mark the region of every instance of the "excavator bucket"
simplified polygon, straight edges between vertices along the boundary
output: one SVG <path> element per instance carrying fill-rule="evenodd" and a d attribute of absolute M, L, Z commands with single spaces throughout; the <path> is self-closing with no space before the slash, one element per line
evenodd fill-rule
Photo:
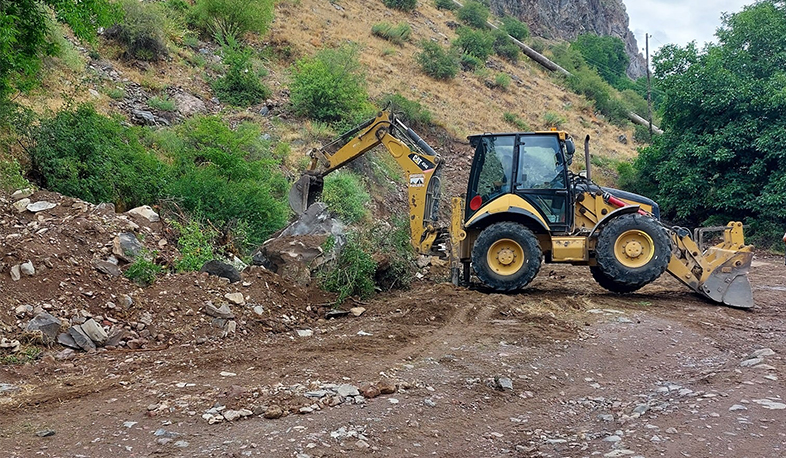
<path fill-rule="evenodd" d="M 290 190 L 288 198 L 290 206 L 297 215 L 302 215 L 311 204 L 313 204 L 317 197 L 322 192 L 323 182 L 322 177 L 309 174 L 304 174 L 293 185 Z"/>

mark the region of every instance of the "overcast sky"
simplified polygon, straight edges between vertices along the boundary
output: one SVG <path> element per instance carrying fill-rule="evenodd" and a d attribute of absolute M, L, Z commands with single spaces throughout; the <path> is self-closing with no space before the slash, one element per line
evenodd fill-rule
<path fill-rule="evenodd" d="M 659 47 L 671 43 L 683 46 L 689 42 L 695 40 L 700 50 L 707 41 L 717 42 L 714 33 L 721 24 L 721 16 L 722 12 L 733 13 L 741 11 L 743 6 L 753 4 L 755 0 L 623 0 L 630 20 L 630 30 L 635 34 L 639 48 L 643 52 L 645 45 L 645 34 L 650 33 L 650 51 L 651 55 Z"/>

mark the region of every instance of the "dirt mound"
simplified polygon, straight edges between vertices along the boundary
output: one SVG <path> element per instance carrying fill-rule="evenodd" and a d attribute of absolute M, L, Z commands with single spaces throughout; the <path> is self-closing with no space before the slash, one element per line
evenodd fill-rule
<path fill-rule="evenodd" d="M 108 334 L 110 347 L 152 348 L 194 341 L 203 342 L 236 334 L 255 335 L 301 329 L 324 314 L 331 300 L 323 293 L 307 290 L 261 267 L 253 266 L 241 273 L 241 281 L 230 284 L 227 279 L 202 273 L 166 274 L 158 278 L 153 286 L 142 288 L 121 274 L 129 267 L 125 251 L 138 249 L 155 255 L 156 263 L 169 267 L 179 255 L 171 231 L 163 220 L 152 221 L 129 212 L 118 215 L 111 204 L 95 205 L 55 193 L 40 191 L 23 198 L 26 193 L 3 197 L 0 204 L 0 337 L 38 344 L 42 335 L 25 331 L 32 318 L 45 312 L 61 320 L 61 333 L 76 324 L 82 325 L 91 318 Z M 119 234 L 139 244 L 138 248 L 119 247 Z"/>

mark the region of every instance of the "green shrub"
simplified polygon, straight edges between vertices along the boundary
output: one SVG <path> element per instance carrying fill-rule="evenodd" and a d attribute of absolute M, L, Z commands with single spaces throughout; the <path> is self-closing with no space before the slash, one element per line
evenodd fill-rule
<path fill-rule="evenodd" d="M 634 130 L 633 139 L 638 143 L 643 144 L 652 142 L 652 135 L 650 134 L 649 127 L 641 125 L 635 125 Z"/>
<path fill-rule="evenodd" d="M 224 37 L 230 36 L 239 37 L 248 32 L 254 32 L 261 35 L 266 33 L 273 19 L 273 7 L 275 2 L 271 0 L 196 0 L 191 16 L 192 22 L 205 33 Z"/>
<path fill-rule="evenodd" d="M 519 48 L 511 39 L 506 32 L 500 30 L 496 30 L 492 32 L 494 52 L 501 57 L 506 59 L 514 63 L 518 61 L 519 53 Z"/>
<path fill-rule="evenodd" d="M 20 351 L 13 353 L 7 354 L 0 356 L 0 365 L 21 365 L 38 360 L 43 353 L 41 348 L 33 346 L 25 346 Z"/>
<path fill-rule="evenodd" d="M 487 23 L 489 16 L 489 8 L 477 1 L 471 0 L 465 3 L 464 6 L 458 9 L 456 14 L 458 19 L 471 27 L 478 29 L 483 29 L 487 28 Z"/>
<path fill-rule="evenodd" d="M 167 166 L 144 148 L 139 141 L 140 129 L 125 127 L 122 121 L 108 118 L 98 114 L 91 105 L 81 105 L 75 110 L 63 110 L 52 118 L 43 119 L 40 124 L 32 133 L 33 146 L 30 150 L 33 171 L 41 178 L 41 184 L 44 188 L 94 203 L 113 202 L 121 210 L 155 202 L 162 196 L 166 180 Z"/>
<path fill-rule="evenodd" d="M 503 90 L 507 90 L 511 83 L 511 77 L 504 73 L 500 73 L 495 76 L 494 85 L 496 87 L 502 88 Z"/>
<path fill-rule="evenodd" d="M 488 71 L 481 73 L 480 70 L 485 70 L 485 65 L 484 61 L 472 55 L 466 54 L 461 54 L 460 62 L 462 69 L 466 71 L 479 70 L 475 73 L 482 77 L 487 77 Z"/>
<path fill-rule="evenodd" d="M 547 111 L 544 115 L 544 123 L 547 127 L 551 127 L 559 129 L 566 123 L 566 119 L 563 116 L 551 111 Z"/>
<path fill-rule="evenodd" d="M 354 223 L 364 218 L 369 213 L 365 205 L 370 201 L 370 197 L 361 180 L 354 174 L 348 171 L 341 170 L 333 173 L 327 176 L 324 181 L 324 188 L 322 194 L 322 199 L 327 205 L 330 211 L 337 215 L 342 221 L 348 224 Z"/>
<path fill-rule="evenodd" d="M 223 40 L 222 53 L 223 64 L 225 68 L 225 74 L 214 81 L 211 85 L 220 101 L 237 106 L 246 107 L 257 103 L 269 97 L 272 93 L 260 80 L 260 73 L 254 70 L 251 60 L 253 53 L 252 49 L 241 44 L 232 36 L 228 36 Z"/>
<path fill-rule="evenodd" d="M 8 160 L 0 159 L 0 191 L 7 192 L 31 186 L 30 184 L 23 176 L 22 169 L 18 161 L 12 158 Z"/>
<path fill-rule="evenodd" d="M 168 54 L 167 50 L 163 16 L 157 4 L 140 2 L 136 0 L 122 0 L 120 4 L 124 12 L 124 21 L 106 30 L 105 36 L 115 40 L 125 48 L 124 55 L 127 58 L 132 58 L 149 61 L 159 60 Z"/>
<path fill-rule="evenodd" d="M 378 270 L 375 276 L 375 282 L 381 290 L 387 290 L 398 288 L 408 288 L 416 271 L 415 259 L 416 255 L 411 242 L 411 233 L 408 219 L 401 217 L 393 217 L 392 226 L 386 225 L 378 225 L 371 230 L 373 243 L 375 247 L 375 252 L 384 254 L 387 261 L 387 267 L 383 270 Z"/>
<path fill-rule="evenodd" d="M 535 38 L 530 45 L 531 48 L 536 52 L 541 54 L 545 51 L 546 47 L 546 43 L 543 39 L 537 38 Z"/>
<path fill-rule="evenodd" d="M 627 111 L 631 111 L 643 117 L 646 117 L 648 111 L 648 107 L 646 99 L 640 95 L 634 90 L 630 89 L 626 89 L 620 92 L 620 98 L 624 107 Z"/>
<path fill-rule="evenodd" d="M 154 96 L 149 99 L 147 103 L 152 108 L 162 111 L 171 112 L 176 110 L 175 102 L 170 99 L 166 96 L 162 97 Z"/>
<path fill-rule="evenodd" d="M 370 297 L 374 291 L 374 276 L 377 266 L 371 255 L 362 249 L 357 236 L 351 234 L 348 240 L 341 250 L 338 260 L 331 268 L 324 270 L 321 275 L 321 285 L 325 290 L 338 293 L 337 303 L 341 303 L 347 298 L 354 295 L 364 298 Z"/>
<path fill-rule="evenodd" d="M 323 49 L 312 57 L 305 57 L 296 62 L 291 70 L 292 80 L 290 87 L 290 99 L 296 113 L 316 120 L 328 122 L 355 120 L 359 113 L 363 113 L 369 105 L 364 73 L 357 57 L 356 47 L 344 46 L 336 49 Z"/>
<path fill-rule="evenodd" d="M 214 259 L 214 243 L 218 234 L 208 226 L 201 224 L 196 220 L 190 220 L 183 224 L 176 221 L 172 221 L 172 225 L 179 233 L 177 243 L 180 253 L 180 257 L 174 263 L 174 267 L 177 272 L 195 271 L 199 271 L 205 263 Z"/>
<path fill-rule="evenodd" d="M 273 158 L 269 145 L 262 141 L 260 127 L 251 123 L 242 123 L 232 130 L 218 117 L 211 116 L 194 118 L 175 128 L 176 136 L 156 135 L 156 145 L 173 162 L 173 171 L 166 190 L 168 196 L 197 219 L 207 221 L 230 237 L 237 228 L 244 229 L 244 248 L 258 245 L 286 223 L 288 212 L 286 197 L 289 186 L 278 167 L 279 162 Z"/>
<path fill-rule="evenodd" d="M 463 53 L 475 57 L 483 62 L 491 55 L 494 50 L 494 37 L 489 33 L 483 30 L 475 30 L 468 27 L 462 27 L 457 30 L 458 37 L 452 44 Z"/>
<path fill-rule="evenodd" d="M 454 11 L 458 9 L 459 5 L 452 0 L 434 0 L 434 4 L 437 9 L 444 10 Z"/>
<path fill-rule="evenodd" d="M 459 69 L 459 59 L 456 53 L 451 50 L 446 50 L 436 43 L 429 41 L 422 41 L 421 44 L 422 51 L 416 55 L 416 60 L 423 72 L 434 79 L 443 80 L 451 79 L 456 76 Z"/>
<path fill-rule="evenodd" d="M 524 120 L 520 118 L 517 114 L 509 112 L 503 112 L 503 120 L 509 124 L 515 127 L 520 131 L 525 132 L 531 130 Z"/>
<path fill-rule="evenodd" d="M 504 32 L 516 39 L 522 41 L 528 38 L 530 34 L 528 26 L 512 16 L 506 15 L 501 19 L 503 24 L 501 28 Z"/>
<path fill-rule="evenodd" d="M 411 28 L 408 23 L 403 22 L 394 26 L 386 22 L 382 22 L 372 26 L 372 34 L 373 34 L 400 46 L 411 39 Z"/>
<path fill-rule="evenodd" d="M 382 106 L 388 106 L 403 122 L 411 127 L 424 127 L 429 126 L 432 122 L 432 113 L 426 108 L 416 101 L 410 100 L 398 93 L 395 93 L 384 96 L 380 104 Z"/>
<path fill-rule="evenodd" d="M 126 94 L 126 92 L 124 88 L 118 87 L 112 87 L 107 90 L 107 95 L 111 98 L 115 100 L 120 100 L 124 98 Z"/>
<path fill-rule="evenodd" d="M 154 283 L 157 275 L 163 272 L 163 268 L 155 263 L 153 260 L 156 255 L 155 251 L 152 253 L 141 253 L 136 258 L 132 264 L 130 264 L 124 273 L 124 276 L 129 279 L 142 286 L 148 286 Z"/>
<path fill-rule="evenodd" d="M 389 8 L 396 9 L 407 12 L 415 10 L 417 4 L 417 0 L 383 0 L 383 4 Z"/>

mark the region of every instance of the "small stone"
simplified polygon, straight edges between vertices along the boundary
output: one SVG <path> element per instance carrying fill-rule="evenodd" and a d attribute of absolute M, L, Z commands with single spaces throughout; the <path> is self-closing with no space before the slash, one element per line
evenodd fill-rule
<path fill-rule="evenodd" d="M 741 367 L 749 367 L 754 366 L 763 362 L 762 358 L 755 357 L 757 358 L 752 358 L 742 361 L 740 364 Z"/>
<path fill-rule="evenodd" d="M 394 405 L 399 404 L 399 400 L 395 398 L 388 398 L 389 403 Z"/>
<path fill-rule="evenodd" d="M 743 410 L 747 410 L 747 407 L 744 406 L 739 404 L 734 404 L 736 405 L 732 405 L 729 409 L 729 411 L 736 411 Z"/>
<path fill-rule="evenodd" d="M 122 273 L 119 267 L 115 264 L 108 261 L 102 260 L 95 260 L 91 263 L 95 269 L 100 272 L 114 277 L 120 276 Z"/>
<path fill-rule="evenodd" d="M 603 439 L 603 441 L 608 442 L 617 442 L 621 441 L 621 437 L 617 435 L 612 435 Z"/>
<path fill-rule="evenodd" d="M 188 441 L 180 440 L 173 443 L 174 446 L 180 448 L 184 448 L 189 446 L 189 442 Z"/>
<path fill-rule="evenodd" d="M 267 419 L 276 419 L 280 418 L 283 414 L 283 412 L 282 408 L 276 405 L 272 406 L 271 406 L 264 412 L 263 417 Z"/>
<path fill-rule="evenodd" d="M 82 349 L 89 352 L 96 350 L 96 346 L 93 342 L 82 329 L 80 325 L 75 325 L 68 328 L 68 333 L 73 339 L 78 346 Z"/>
<path fill-rule="evenodd" d="M 27 198 L 31 196 L 34 192 L 35 191 L 31 188 L 24 188 L 16 191 L 11 195 L 11 199 L 17 201 L 21 199 Z"/>
<path fill-rule="evenodd" d="M 219 375 L 223 377 L 232 377 L 237 376 L 237 374 L 232 372 L 225 371 L 221 371 Z"/>
<path fill-rule="evenodd" d="M 14 281 L 19 281 L 21 278 L 21 272 L 20 265 L 14 265 L 10 270 L 10 276 L 13 282 Z"/>
<path fill-rule="evenodd" d="M 768 348 L 764 348 L 756 350 L 750 354 L 749 358 L 758 358 L 775 355 L 775 353 L 772 349 Z"/>
<path fill-rule="evenodd" d="M 257 305 L 259 306 L 254 306 L 252 310 L 253 310 L 254 314 L 258 315 L 259 316 L 264 316 L 264 312 L 265 312 L 264 308 L 265 307 Z"/>
<path fill-rule="evenodd" d="M 42 201 L 37 202 L 28 204 L 26 209 L 31 212 L 35 213 L 51 209 L 57 206 L 57 204 L 52 202 Z"/>
<path fill-rule="evenodd" d="M 435 407 L 436 405 L 436 404 L 432 399 L 428 398 L 423 401 L 423 402 L 426 406 L 431 407 Z"/>
<path fill-rule="evenodd" d="M 368 385 L 363 387 L 359 390 L 362 395 L 366 398 L 371 399 L 377 397 L 381 394 L 379 389 L 375 386 L 372 385 Z"/>
<path fill-rule="evenodd" d="M 366 441 L 362 440 L 358 440 L 355 444 L 357 448 L 364 449 L 369 447 L 369 445 Z"/>
<path fill-rule="evenodd" d="M 666 429 L 666 433 L 671 434 L 677 434 L 678 432 L 676 428 L 672 427 Z"/>
<path fill-rule="evenodd" d="M 33 263 L 30 261 L 29 261 L 22 263 L 20 266 L 20 273 L 27 276 L 34 276 L 36 271 L 35 270 Z"/>
<path fill-rule="evenodd" d="M 224 418 L 228 421 L 234 421 L 240 418 L 241 416 L 240 412 L 233 410 L 227 410 L 223 412 L 223 414 Z"/>
<path fill-rule="evenodd" d="M 82 323 L 81 327 L 85 334 L 95 343 L 100 346 L 105 344 L 108 338 L 107 334 L 103 328 L 91 318 Z"/>
<path fill-rule="evenodd" d="M 81 348 L 76 343 L 74 339 L 67 333 L 59 333 L 57 337 L 57 342 L 62 345 L 70 348 L 66 349 L 73 349 L 80 350 Z"/>
<path fill-rule="evenodd" d="M 137 216 L 141 217 L 152 223 L 160 221 L 160 217 L 149 205 L 144 205 L 127 211 L 126 213 Z"/>
<path fill-rule="evenodd" d="M 243 294 L 239 292 L 235 292 L 237 293 L 227 293 L 223 296 L 230 302 L 236 305 L 244 305 L 245 303 L 245 299 Z"/>
<path fill-rule="evenodd" d="M 309 337 L 313 336 L 313 331 L 309 329 L 304 329 L 306 330 L 298 330 L 296 331 L 299 337 Z"/>
<path fill-rule="evenodd" d="M 239 282 L 241 278 L 239 272 L 233 265 L 214 260 L 212 260 L 205 263 L 200 270 L 200 272 L 206 272 L 209 274 L 229 279 L 230 283 Z"/>
<path fill-rule="evenodd" d="M 213 317 L 217 318 L 230 319 L 234 318 L 234 315 L 230 308 L 228 304 L 222 304 L 222 307 L 216 308 L 212 303 L 208 302 L 205 307 L 205 313 Z"/>
<path fill-rule="evenodd" d="M 15 315 L 20 318 L 24 317 L 28 314 L 33 312 L 34 308 L 30 305 L 20 305 L 15 308 Z"/>
<path fill-rule="evenodd" d="M 36 432 L 36 435 L 40 437 L 49 437 L 55 435 L 55 431 L 50 429 L 46 429 L 44 430 L 43 430 Z"/>
<path fill-rule="evenodd" d="M 340 384 L 336 389 L 336 393 L 340 396 L 345 397 L 351 397 L 358 396 L 360 393 L 357 387 L 349 384 Z"/>
<path fill-rule="evenodd" d="M 392 394 L 396 392 L 396 386 L 394 383 L 385 381 L 386 382 L 380 382 L 377 386 L 381 394 Z"/>
<path fill-rule="evenodd" d="M 133 421 L 127 421 L 123 423 L 123 426 L 127 428 L 130 428 L 137 424 L 139 422 Z"/>
<path fill-rule="evenodd" d="M 27 206 L 32 202 L 28 198 L 24 198 L 14 203 L 13 206 L 17 213 L 21 213 L 27 210 Z"/>
<path fill-rule="evenodd" d="M 21 389 L 17 386 L 12 384 L 6 383 L 0 383 L 0 395 L 5 394 L 16 392 L 20 390 Z"/>
<path fill-rule="evenodd" d="M 773 410 L 782 410 L 786 409 L 786 404 L 768 399 L 760 399 L 756 400 L 752 401 L 768 409 Z"/>
<path fill-rule="evenodd" d="M 362 315 L 366 310 L 364 307 L 354 307 L 350 309 L 350 312 L 353 316 L 358 317 Z"/>
<path fill-rule="evenodd" d="M 634 454 L 636 452 L 634 452 L 630 450 L 622 449 L 618 449 L 620 450 L 615 450 L 611 452 L 607 453 L 603 455 L 605 458 L 616 458 Z"/>
<path fill-rule="evenodd" d="M 127 262 L 132 262 L 143 250 L 143 246 L 136 237 L 134 233 L 128 232 L 124 232 L 116 236 L 113 242 L 113 254 L 119 258 Z"/>
<path fill-rule="evenodd" d="M 614 416 L 611 414 L 599 414 L 598 417 L 601 420 L 607 422 L 611 422 L 614 420 Z"/>
<path fill-rule="evenodd" d="M 313 408 L 309 407 L 302 407 L 299 409 L 299 413 L 304 414 L 311 413 L 314 411 Z"/>
<path fill-rule="evenodd" d="M 513 384 L 511 379 L 506 377 L 495 377 L 495 389 L 502 391 L 509 391 L 513 390 Z"/>

